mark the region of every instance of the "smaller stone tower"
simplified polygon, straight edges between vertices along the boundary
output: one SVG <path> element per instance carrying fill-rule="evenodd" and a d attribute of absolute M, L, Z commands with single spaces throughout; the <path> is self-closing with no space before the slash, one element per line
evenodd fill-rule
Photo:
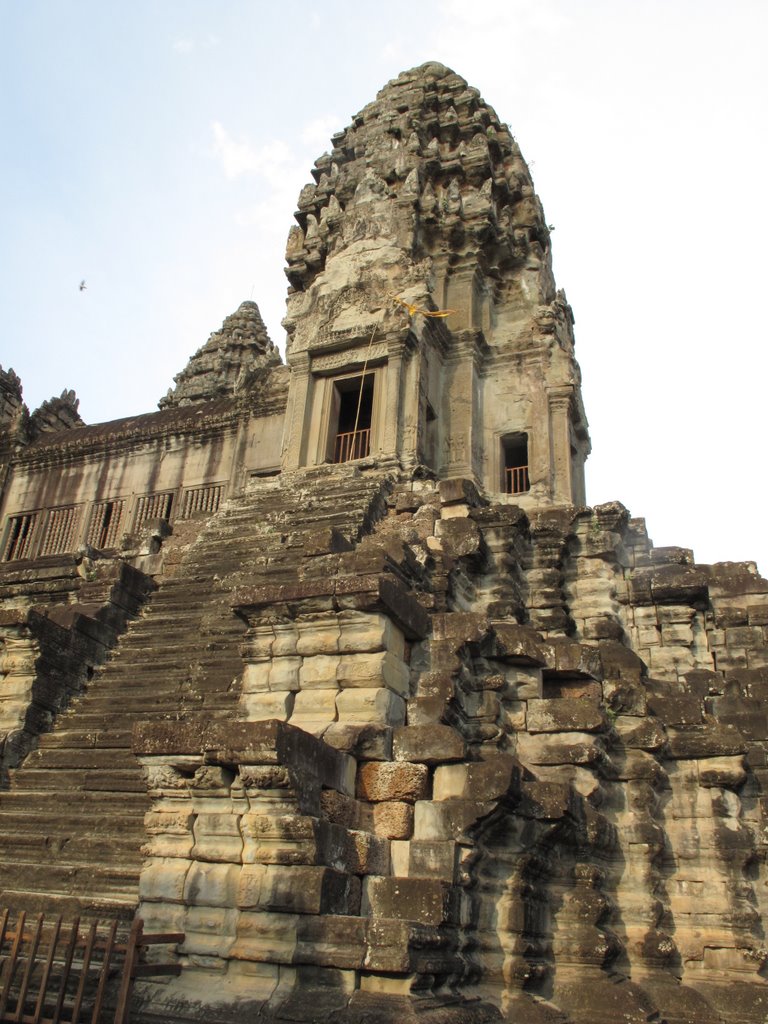
<path fill-rule="evenodd" d="M 513 494 L 515 503 L 540 507 L 556 503 L 584 503 L 584 463 L 590 448 L 573 340 L 573 316 L 562 292 L 556 292 L 551 269 L 549 232 L 526 165 L 510 133 L 475 89 L 441 64 L 431 63 L 398 76 L 333 139 L 333 149 L 315 161 L 315 183 L 303 188 L 287 251 L 290 287 L 286 320 L 291 381 L 283 460 L 285 469 L 371 457 L 415 472 L 419 467 L 440 477 L 465 477 L 491 494 Z"/>

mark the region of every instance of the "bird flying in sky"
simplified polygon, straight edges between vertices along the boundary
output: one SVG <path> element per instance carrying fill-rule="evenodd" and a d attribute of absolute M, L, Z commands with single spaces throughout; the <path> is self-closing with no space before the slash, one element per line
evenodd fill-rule
<path fill-rule="evenodd" d="M 80 281 L 79 289 L 81 292 L 85 290 L 86 290 L 87 284 L 86 286 L 86 282 L 84 279 Z"/>

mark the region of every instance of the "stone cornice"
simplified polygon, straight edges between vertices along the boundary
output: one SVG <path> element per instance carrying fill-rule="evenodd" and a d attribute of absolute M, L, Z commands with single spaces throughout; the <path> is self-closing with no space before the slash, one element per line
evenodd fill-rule
<path fill-rule="evenodd" d="M 17 452 L 14 460 L 17 464 L 28 468 L 52 465 L 67 460 L 100 459 L 118 452 L 122 454 L 139 450 L 146 445 L 178 437 L 199 441 L 236 428 L 241 421 L 251 416 L 260 417 L 282 412 L 285 407 L 285 389 L 281 388 L 279 395 L 254 403 L 258 408 L 248 409 L 247 395 L 239 399 L 225 399 L 191 405 L 48 434 Z"/>

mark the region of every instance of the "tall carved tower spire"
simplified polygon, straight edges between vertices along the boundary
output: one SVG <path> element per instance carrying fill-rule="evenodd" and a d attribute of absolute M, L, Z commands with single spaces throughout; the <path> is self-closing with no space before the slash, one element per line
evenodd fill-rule
<path fill-rule="evenodd" d="M 580 392 L 580 372 L 573 353 L 572 313 L 552 277 L 548 228 L 527 167 L 510 132 L 474 88 L 441 64 L 429 63 L 397 77 L 333 139 L 333 149 L 315 161 L 314 182 L 302 190 L 287 249 L 289 292 L 287 307 L 288 357 L 293 373 L 285 458 L 288 467 L 369 455 L 411 469 L 423 464 L 440 476 L 467 476 L 492 493 L 512 493 L 522 503 L 584 502 L 583 464 L 590 447 Z M 367 430 L 367 437 L 339 446 L 338 435 Z"/>

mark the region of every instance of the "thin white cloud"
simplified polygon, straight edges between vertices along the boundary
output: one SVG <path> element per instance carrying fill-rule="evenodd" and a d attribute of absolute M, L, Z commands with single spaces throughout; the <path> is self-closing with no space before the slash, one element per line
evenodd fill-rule
<path fill-rule="evenodd" d="M 192 53 L 199 49 L 210 49 L 219 45 L 221 41 L 220 37 L 212 33 L 208 33 L 202 40 L 195 39 L 190 37 L 183 37 L 173 41 L 172 47 L 175 52 L 187 54 Z"/>
<path fill-rule="evenodd" d="M 213 139 L 213 154 L 219 161 L 227 178 L 235 178 L 245 174 L 258 174 L 277 185 L 281 181 L 285 168 L 293 162 L 293 156 L 287 144 L 281 140 L 272 140 L 257 146 L 244 139 L 234 139 L 220 121 L 214 121 L 212 125 Z"/>
<path fill-rule="evenodd" d="M 335 115 L 329 114 L 317 117 L 306 123 L 301 132 L 301 141 L 319 152 L 330 148 L 330 136 L 341 129 L 341 120 Z"/>

